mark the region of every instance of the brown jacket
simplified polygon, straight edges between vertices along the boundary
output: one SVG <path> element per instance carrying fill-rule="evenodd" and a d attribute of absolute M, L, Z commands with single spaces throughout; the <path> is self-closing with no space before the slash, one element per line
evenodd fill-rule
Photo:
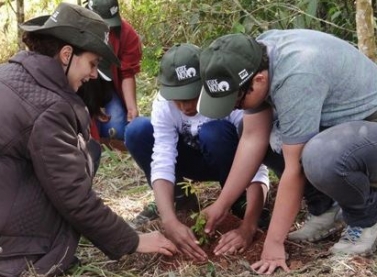
<path fill-rule="evenodd" d="M 82 101 L 70 87 L 60 64 L 51 58 L 31 52 L 20 52 L 6 64 L 0 65 L 0 117 L 3 121 L 0 136 L 0 276 L 19 276 L 27 267 L 26 260 L 32 263 L 38 273 L 51 275 L 66 270 L 73 261 L 80 234 L 88 239 L 112 259 L 117 259 L 125 254 L 134 252 L 138 244 L 138 235 L 126 222 L 107 207 L 92 189 L 93 167 L 92 157 L 88 154 L 89 128 L 89 115 Z"/>

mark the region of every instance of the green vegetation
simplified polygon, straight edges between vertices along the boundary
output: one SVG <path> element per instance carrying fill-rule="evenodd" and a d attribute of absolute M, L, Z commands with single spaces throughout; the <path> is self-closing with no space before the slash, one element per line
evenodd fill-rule
<path fill-rule="evenodd" d="M 137 79 L 138 98 L 141 114 L 150 115 L 152 98 L 156 95 L 158 88 L 156 77 L 159 67 L 159 61 L 164 52 L 176 43 L 188 42 L 204 47 L 217 37 L 229 33 L 240 32 L 256 35 L 268 29 L 308 28 L 328 32 L 356 44 L 357 40 L 355 21 L 355 11 L 354 0 L 140 0 L 120 0 L 123 15 L 135 28 L 140 34 L 143 44 L 142 71 Z M 70 276 L 169 276 L 251 276 L 248 261 L 242 259 L 238 262 L 225 263 L 229 257 L 224 257 L 221 263 L 211 262 L 199 265 L 189 262 L 178 264 L 176 270 L 165 270 L 168 263 L 162 259 L 161 255 L 151 255 L 135 254 L 125 257 L 119 261 L 111 261 L 87 240 L 81 239 L 77 254 L 83 265 L 72 270 Z M 144 205 L 153 199 L 153 193 L 149 188 L 143 174 L 128 154 L 104 148 L 100 167 L 95 179 L 94 188 L 107 204 L 121 216 L 131 222 L 142 209 Z M 330 258 L 326 250 L 332 242 L 327 242 L 297 246 L 312 252 L 312 260 L 289 274 L 279 272 L 274 276 L 377 276 L 377 260 L 375 256 L 369 259 L 362 257 L 355 259 L 349 257 L 339 258 Z M 16 1 L 0 1 L 0 62 L 5 62 L 18 51 L 17 40 L 17 26 L 15 12 Z M 61 0 L 25 0 L 25 19 L 50 13 Z M 201 194 L 201 200 L 205 202 L 218 192 L 219 186 L 199 184 L 205 190 Z M 201 218 L 199 212 L 195 218 L 194 232 L 200 232 L 205 224 L 205 219 Z M 157 222 L 144 227 L 141 231 L 162 230 Z M 275 188 L 273 185 L 269 200 L 273 204 Z M 271 174 L 274 185 L 278 181 L 275 175 Z"/>
<path fill-rule="evenodd" d="M 206 223 L 206 219 L 205 214 L 201 213 L 202 209 L 200 203 L 200 201 L 198 201 L 199 207 L 199 211 L 197 212 L 193 212 L 190 216 L 190 218 L 194 220 L 194 224 L 191 227 L 199 242 L 199 245 L 204 245 L 209 243 L 209 235 L 204 231 Z M 203 189 L 200 187 L 195 185 L 192 181 L 193 180 L 186 180 L 185 182 L 179 183 L 178 183 L 182 188 L 185 192 L 186 197 L 190 194 L 194 194 L 198 200 L 199 200 L 202 193 L 203 193 Z"/>

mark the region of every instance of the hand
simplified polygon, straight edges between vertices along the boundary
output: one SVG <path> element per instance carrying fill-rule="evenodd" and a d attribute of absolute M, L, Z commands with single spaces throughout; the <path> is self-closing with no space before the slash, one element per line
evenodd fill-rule
<path fill-rule="evenodd" d="M 228 254 L 243 253 L 251 244 L 253 240 L 254 236 L 256 232 L 256 228 L 244 228 L 242 225 L 238 228 L 230 231 L 223 235 L 220 240 L 218 244 L 214 250 L 215 255 Z"/>
<path fill-rule="evenodd" d="M 207 260 L 207 255 L 198 245 L 199 243 L 193 233 L 191 229 L 177 220 L 164 223 L 164 227 L 167 237 L 169 238 L 174 242 L 178 249 L 178 251 L 188 256 L 193 259 L 203 261 Z"/>
<path fill-rule="evenodd" d="M 139 116 L 139 112 L 137 108 L 133 108 L 135 109 L 128 109 L 127 112 L 127 121 L 129 122 L 133 120 L 135 118 Z"/>
<path fill-rule="evenodd" d="M 171 256 L 178 251 L 175 245 L 163 235 L 160 232 L 156 231 L 155 232 L 140 234 L 139 237 L 139 244 L 136 250 L 136 252 L 143 253 L 155 253 L 155 252 L 170 256 Z"/>
<path fill-rule="evenodd" d="M 208 234 L 214 234 L 215 229 L 217 225 L 221 223 L 221 222 L 227 215 L 229 211 L 224 209 L 215 202 L 216 203 L 214 203 L 203 210 L 202 211 L 202 212 L 206 217 L 207 222 L 205 228 L 205 232 Z"/>
<path fill-rule="evenodd" d="M 266 274 L 271 275 L 279 266 L 286 272 L 290 271 L 286 263 L 286 256 L 285 252 L 284 245 L 279 243 L 270 243 L 266 240 L 262 254 L 261 260 L 251 265 L 251 269 L 255 271 L 256 273 L 261 274 Z"/>

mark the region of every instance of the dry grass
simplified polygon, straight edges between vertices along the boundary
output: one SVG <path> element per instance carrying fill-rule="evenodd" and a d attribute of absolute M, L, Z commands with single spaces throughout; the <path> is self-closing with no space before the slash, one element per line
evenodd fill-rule
<path fill-rule="evenodd" d="M 123 276 L 151 276 L 166 277 L 185 276 L 233 276 L 250 276 L 255 275 L 249 270 L 249 261 L 241 259 L 236 262 L 226 258 L 220 263 L 209 262 L 204 264 L 198 264 L 188 261 L 182 262 L 176 270 L 165 271 L 169 266 L 162 256 L 157 254 L 134 254 L 124 257 L 119 261 L 111 261 L 88 241 L 82 238 L 77 255 L 83 264 L 74 270 L 69 276 L 104 276 L 108 277 Z M 94 188 L 110 207 L 129 222 L 141 211 L 144 205 L 153 199 L 153 195 L 147 184 L 143 175 L 130 156 L 125 152 L 105 150 L 102 157 L 102 162 L 95 181 Z M 310 276 L 314 277 L 331 276 L 377 276 L 376 256 L 368 258 L 362 257 L 336 257 L 329 254 L 327 250 L 333 243 L 331 239 L 320 243 L 292 245 L 307 255 L 312 258 L 304 263 L 298 260 L 291 261 L 291 267 L 296 269 L 288 273 L 279 271 L 273 276 Z M 212 200 L 218 194 L 218 188 L 209 184 L 203 184 L 204 193 L 201 200 Z M 141 231 L 160 230 L 159 221 L 155 221 L 143 227 Z M 274 196 L 270 195 L 269 201 L 274 201 Z M 334 236 L 333 240 L 338 239 Z"/>

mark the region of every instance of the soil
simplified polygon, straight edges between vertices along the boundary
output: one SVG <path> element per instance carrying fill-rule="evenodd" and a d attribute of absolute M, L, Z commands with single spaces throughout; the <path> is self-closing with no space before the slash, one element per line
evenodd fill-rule
<path fill-rule="evenodd" d="M 173 271 L 182 269 L 182 264 L 189 263 L 200 266 L 206 265 L 209 262 L 224 269 L 232 269 L 233 273 L 250 270 L 250 265 L 259 260 L 263 249 L 263 245 L 267 233 L 259 229 L 251 246 L 241 254 L 225 255 L 216 256 L 213 252 L 220 238 L 220 235 L 211 238 L 209 243 L 201 247 L 208 254 L 208 261 L 204 262 L 196 262 L 189 258 L 182 255 L 177 255 L 170 257 L 161 255 L 159 259 L 159 269 L 164 272 Z M 287 263 L 291 270 L 305 271 L 310 265 L 320 259 L 326 259 L 330 254 L 328 250 L 339 238 L 340 232 L 317 244 L 308 242 L 298 243 L 287 241 L 285 243 L 285 249 L 288 255 Z M 229 213 L 227 217 L 217 228 L 218 234 L 223 234 L 238 227 L 241 223 L 241 219 Z M 112 150 L 127 151 L 123 141 L 118 140 L 101 138 L 100 142 L 108 147 Z M 148 223 L 138 231 L 145 231 L 153 229 L 158 229 L 163 231 L 160 220 L 158 219 Z M 191 227 L 194 223 L 187 212 L 180 211 L 177 215 L 181 222 Z M 145 265 L 145 259 L 137 255 L 133 263 L 133 267 L 142 269 Z M 271 184 L 271 188 L 270 195 L 276 195 L 277 184 Z M 273 210 L 273 199 L 269 199 L 266 204 L 269 210 Z"/>
<path fill-rule="evenodd" d="M 225 268 L 240 262 L 246 267 L 259 260 L 263 249 L 263 244 L 265 240 L 266 234 L 263 230 L 258 230 L 254 241 L 247 251 L 241 254 L 225 255 L 215 256 L 213 251 L 219 240 L 220 236 L 215 237 L 211 239 L 209 244 L 202 246 L 202 248 L 208 256 L 208 260 L 214 264 L 218 264 Z M 306 266 L 306 264 L 314 261 L 319 258 L 323 258 L 329 256 L 328 248 L 331 246 L 336 238 L 333 237 L 328 239 L 328 243 L 324 242 L 319 245 L 308 243 L 301 244 L 287 241 L 285 244 L 285 248 L 289 256 L 288 265 L 291 270 L 299 270 Z M 182 263 L 189 261 L 199 265 L 201 263 L 197 263 L 182 255 L 177 255 L 173 257 L 162 256 L 160 268 L 166 271 L 179 269 L 182 265 Z M 239 218 L 231 214 L 229 214 L 225 220 L 218 226 L 217 231 L 222 234 L 234 229 L 240 225 L 241 221 Z M 186 214 L 181 212 L 182 213 L 177 214 L 181 222 L 190 227 L 193 225 L 193 221 L 186 212 Z"/>

